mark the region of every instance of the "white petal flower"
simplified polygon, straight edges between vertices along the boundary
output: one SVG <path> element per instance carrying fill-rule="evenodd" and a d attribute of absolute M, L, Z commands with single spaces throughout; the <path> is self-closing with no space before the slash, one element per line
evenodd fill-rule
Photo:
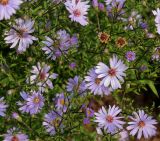
<path fill-rule="evenodd" d="M 101 128 L 102 128 L 109 133 L 113 134 L 117 132 L 118 130 L 123 128 L 123 124 L 126 123 L 120 120 L 123 117 L 117 116 L 120 114 L 121 110 L 122 109 L 118 109 L 120 108 L 115 106 L 115 104 L 112 108 L 110 105 L 108 111 L 105 111 L 107 110 L 103 107 L 96 113 L 95 114 L 96 117 L 95 122 L 99 123 L 98 124 L 98 127 Z"/>
<path fill-rule="evenodd" d="M 98 74 L 98 78 L 102 78 L 101 85 L 105 85 L 103 86 L 107 87 L 111 86 L 114 89 L 121 88 L 120 80 L 121 82 L 125 82 L 124 81 L 123 77 L 126 76 L 124 72 L 127 68 L 127 67 L 124 63 L 123 65 L 123 61 L 119 60 L 118 60 L 117 56 L 114 55 L 113 58 L 110 59 L 110 69 L 108 66 L 101 62 L 96 66 L 96 68 L 95 72 Z"/>
<path fill-rule="evenodd" d="M 33 41 L 38 39 L 31 35 L 30 34 L 34 32 L 33 25 L 34 25 L 34 21 L 28 20 L 17 19 L 16 21 L 16 25 L 15 25 L 11 28 L 9 32 L 6 33 L 5 42 L 8 44 L 12 44 L 10 48 L 14 48 L 17 47 L 17 52 L 20 53 L 25 52 L 26 50 L 29 46 L 29 45 L 33 44 Z M 18 48 L 17 46 L 18 44 Z"/>
<path fill-rule="evenodd" d="M 17 11 L 20 7 L 21 2 L 22 4 L 22 0 L 0 0 L 0 20 L 6 19 L 4 20 L 10 19 L 11 16 L 16 13 L 16 9 Z"/>
<path fill-rule="evenodd" d="M 130 117 L 132 121 L 127 123 L 130 125 L 127 128 L 127 130 L 131 130 L 130 133 L 133 137 L 134 136 L 137 134 L 137 138 L 140 139 L 143 135 L 145 139 L 146 139 L 155 135 L 156 135 L 156 129 L 155 125 L 157 124 L 157 121 L 153 119 L 152 118 L 152 117 L 147 115 L 143 110 L 139 110 L 138 113 L 134 112 L 133 114 L 134 116 L 132 117 L 131 115 Z"/>
<path fill-rule="evenodd" d="M 88 5 L 88 1 L 74 0 L 67 0 L 65 3 L 65 5 L 70 14 L 70 16 L 69 16 L 73 22 L 74 21 L 79 22 L 80 24 L 84 26 L 88 24 L 87 17 L 86 17 L 88 10 L 90 6 Z"/>

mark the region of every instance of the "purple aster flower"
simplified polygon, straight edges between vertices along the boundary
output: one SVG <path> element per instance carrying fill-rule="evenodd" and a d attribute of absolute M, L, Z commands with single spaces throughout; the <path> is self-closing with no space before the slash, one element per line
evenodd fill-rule
<path fill-rule="evenodd" d="M 98 7 L 100 11 L 104 11 L 105 9 L 104 4 L 102 3 L 98 3 Z"/>
<path fill-rule="evenodd" d="M 77 93 L 81 95 L 85 93 L 86 89 L 86 86 L 85 81 L 81 81 L 79 77 L 80 76 L 76 76 L 72 79 L 71 77 L 68 81 L 67 86 L 67 91 L 69 92 L 73 92 Z"/>
<path fill-rule="evenodd" d="M 87 118 L 92 117 L 94 116 L 94 110 L 93 110 L 90 108 L 86 108 L 86 117 L 89 117 Z"/>
<path fill-rule="evenodd" d="M 49 112 L 51 113 L 45 114 L 43 125 L 46 129 L 47 132 L 51 135 L 55 135 L 56 133 L 56 129 L 60 127 L 62 127 L 61 121 L 62 119 L 59 113 L 57 113 L 53 111 Z"/>
<path fill-rule="evenodd" d="M 94 95 L 101 95 L 101 96 L 105 95 L 109 95 L 111 93 L 112 89 L 104 86 L 105 85 L 100 85 L 100 84 L 102 80 L 101 78 L 98 78 L 98 74 L 95 73 L 95 69 L 94 68 L 92 69 L 88 72 L 88 76 L 85 77 L 86 85 L 86 87 L 90 90 L 91 90 L 92 93 L 94 93 Z"/>
<path fill-rule="evenodd" d="M 16 129 L 17 130 L 14 126 L 14 128 L 7 130 L 7 134 L 4 135 L 4 140 L 2 141 L 29 141 L 28 136 L 20 132 L 17 133 Z"/>
<path fill-rule="evenodd" d="M 157 124 L 157 121 L 153 119 L 152 118 L 152 117 L 147 115 L 143 110 L 139 110 L 138 113 L 134 112 L 133 115 L 135 116 L 130 116 L 130 118 L 132 121 L 127 123 L 130 125 L 127 128 L 127 130 L 131 130 L 130 133 L 130 135 L 135 136 L 137 133 L 137 138 L 140 139 L 143 135 L 146 140 L 148 138 L 156 135 L 156 129 L 155 125 Z"/>
<path fill-rule="evenodd" d="M 157 28 L 157 33 L 160 34 L 160 9 L 158 7 L 157 10 L 154 10 L 152 11 L 155 16 L 155 24 Z"/>
<path fill-rule="evenodd" d="M 143 71 L 147 70 L 147 66 L 145 65 L 141 65 L 140 70 Z"/>
<path fill-rule="evenodd" d="M 154 34 L 149 32 L 146 30 L 146 37 L 151 39 L 156 37 L 155 36 Z"/>
<path fill-rule="evenodd" d="M 78 38 L 76 34 L 75 34 L 70 38 L 70 42 L 71 46 L 75 46 L 78 47 Z"/>
<path fill-rule="evenodd" d="M 121 9 L 124 7 L 124 4 L 126 0 L 106 0 L 105 3 L 106 1 L 107 8 L 106 9 L 109 16 L 110 17 L 114 17 L 116 15 L 118 18 L 119 19 L 118 15 L 119 16 L 120 16 L 124 14 L 125 12 L 125 11 Z"/>
<path fill-rule="evenodd" d="M 22 0 L 0 0 L 0 20 L 6 19 L 4 20 L 9 19 L 10 19 L 11 16 L 16 13 L 16 9 L 17 11 L 20 7 L 21 2 L 22 4 Z"/>
<path fill-rule="evenodd" d="M 15 112 L 14 113 L 13 111 L 12 116 L 14 119 L 18 119 L 19 118 L 19 114 Z"/>
<path fill-rule="evenodd" d="M 132 11 L 130 16 L 126 19 L 127 18 L 121 18 L 121 20 L 127 23 L 127 27 L 126 25 L 124 29 L 127 30 L 134 30 L 132 29 L 136 28 L 137 25 L 141 25 L 140 24 L 142 20 L 142 18 L 140 14 L 139 15 L 137 11 Z"/>
<path fill-rule="evenodd" d="M 77 46 L 78 42 L 78 39 L 76 35 L 73 35 L 71 38 L 70 35 L 64 30 L 60 30 L 56 32 L 56 34 L 55 39 L 52 39 L 46 36 L 46 41 L 44 41 L 42 42 L 46 45 L 41 49 L 49 56 L 46 58 L 50 58 L 52 60 L 56 60 L 56 58 L 58 58 L 63 55 L 66 55 L 68 52 L 69 48 L 74 47 L 72 46 Z"/>
<path fill-rule="evenodd" d="M 98 0 L 92 0 L 92 6 L 95 8 L 99 7 L 98 6 Z"/>
<path fill-rule="evenodd" d="M 157 47 L 157 49 L 156 47 L 152 56 L 152 60 L 160 61 L 160 47 Z"/>
<path fill-rule="evenodd" d="M 110 133 L 112 134 L 116 133 L 119 129 L 123 129 L 123 124 L 126 123 L 120 120 L 123 117 L 119 116 L 118 117 L 119 113 L 120 115 L 121 109 L 118 108 L 120 107 L 116 107 L 115 104 L 112 108 L 110 105 L 108 111 L 105 111 L 107 110 L 103 107 L 96 113 L 95 114 L 96 117 L 95 122 L 97 122 L 99 127 L 102 128 L 108 132 L 106 133 Z"/>
<path fill-rule="evenodd" d="M 4 117 L 5 115 L 6 109 L 8 106 L 8 104 L 7 106 L 4 100 L 4 97 L 1 97 L 0 100 L 0 116 Z"/>
<path fill-rule="evenodd" d="M 69 66 L 72 70 L 73 69 L 76 67 L 76 63 L 74 62 L 73 62 L 69 64 Z"/>
<path fill-rule="evenodd" d="M 34 32 L 33 25 L 34 25 L 34 21 L 29 20 L 17 19 L 16 21 L 16 25 L 15 25 L 11 28 L 9 32 L 6 33 L 5 42 L 8 44 L 12 44 L 10 48 L 13 48 L 17 47 L 17 51 L 19 53 L 25 52 L 28 47 L 29 49 L 29 45 L 33 44 L 33 41 L 38 39 L 31 35 L 30 34 Z M 17 44 L 19 44 L 18 47 L 17 46 Z"/>
<path fill-rule="evenodd" d="M 47 86 L 51 89 L 53 89 L 53 85 L 51 79 L 56 79 L 58 75 L 59 74 L 54 73 L 50 73 L 50 66 L 46 65 L 48 64 L 40 63 L 38 62 L 36 66 L 32 66 L 31 74 L 32 72 L 33 76 L 32 74 L 27 80 L 27 83 L 33 84 L 37 84 L 35 85 L 39 86 L 39 90 L 43 92 Z"/>
<path fill-rule="evenodd" d="M 21 103 L 23 102 L 18 101 L 17 104 L 18 105 L 22 107 L 20 108 L 19 108 L 23 114 L 25 112 L 29 113 L 29 109 L 27 103 L 26 105 L 27 101 L 28 97 L 29 99 L 29 94 L 23 91 L 21 92 L 20 93 L 21 96 L 25 102 Z"/>
<path fill-rule="evenodd" d="M 113 58 L 110 58 L 110 69 L 108 66 L 101 62 L 96 66 L 96 70 L 94 71 L 98 74 L 98 78 L 100 78 L 103 80 L 100 83 L 100 85 L 104 85 L 106 87 L 110 86 L 114 89 L 121 88 L 120 80 L 121 82 L 125 82 L 124 81 L 123 77 L 126 76 L 125 71 L 126 71 L 128 67 L 124 64 L 122 60 L 118 59 L 117 56 L 114 55 Z"/>
<path fill-rule="evenodd" d="M 65 97 L 64 93 L 58 94 L 60 93 L 56 94 L 56 98 L 54 100 L 56 101 L 56 105 L 55 106 L 58 112 L 59 111 L 61 114 L 62 116 L 62 113 L 67 111 L 68 102 L 68 98 Z"/>
<path fill-rule="evenodd" d="M 83 121 L 84 126 L 85 125 L 90 124 L 90 119 L 88 118 L 84 118 Z"/>
<path fill-rule="evenodd" d="M 125 54 L 127 61 L 128 59 L 128 62 L 134 61 L 136 59 L 136 55 L 133 51 L 130 51 L 126 52 L 126 56 Z"/>
<path fill-rule="evenodd" d="M 118 141 L 129 141 L 129 135 L 127 131 L 126 130 L 122 130 L 119 134 L 120 137 Z"/>
<path fill-rule="evenodd" d="M 142 22 L 141 21 L 140 26 L 142 29 L 147 29 L 148 28 L 148 24 L 146 22 Z"/>
<path fill-rule="evenodd" d="M 73 0 L 67 0 L 65 3 L 66 9 L 68 10 L 70 14 L 69 18 L 71 18 L 71 20 L 79 23 L 83 26 L 87 25 L 88 23 L 86 15 L 87 15 L 89 7 L 91 6 L 87 4 L 89 3 L 88 1 L 84 1 L 78 0 L 79 1 Z"/>
<path fill-rule="evenodd" d="M 25 113 L 30 113 L 32 115 L 39 113 L 44 105 L 44 97 L 40 94 L 42 93 L 38 92 L 32 91 L 30 95 L 24 92 L 22 92 L 20 93 L 21 97 L 25 100 L 23 103 L 19 102 L 18 103 L 19 106 L 21 106 L 19 109 L 22 113 L 27 112 Z"/>

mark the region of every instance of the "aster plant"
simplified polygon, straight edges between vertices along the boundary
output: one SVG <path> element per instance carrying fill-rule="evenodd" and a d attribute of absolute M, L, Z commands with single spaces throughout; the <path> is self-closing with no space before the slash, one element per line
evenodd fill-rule
<path fill-rule="evenodd" d="M 39 88 L 39 90 L 43 92 L 43 90 L 44 92 L 46 87 L 47 87 L 51 89 L 53 89 L 53 85 L 51 79 L 56 79 L 58 75 L 56 73 L 52 73 L 48 72 L 50 71 L 50 66 L 46 65 L 48 64 L 38 62 L 36 66 L 32 66 L 32 70 L 31 71 L 32 75 L 27 79 L 27 83 L 34 84 L 36 84 Z"/>
<path fill-rule="evenodd" d="M 34 27 L 34 21 L 30 20 L 18 19 L 17 18 L 16 23 L 10 30 L 11 31 L 6 32 L 5 42 L 8 44 L 13 44 L 9 47 L 12 48 L 16 48 L 16 50 L 18 53 L 22 53 L 26 51 L 27 47 L 28 49 L 30 45 L 34 43 L 32 42 L 38 39 L 30 34 L 34 32 L 34 30 L 33 25 Z"/>
<path fill-rule="evenodd" d="M 68 141 L 72 140 L 77 141 L 91 141 L 95 140 L 104 141 L 158 140 L 160 131 L 160 108 L 159 97 L 160 91 L 159 87 L 160 77 L 160 34 L 160 6 L 158 0 L 150 1 L 145 0 L 141 1 L 133 0 L 59 0 L 0 0 L 0 87 L 0 140 L 9 141 Z"/>

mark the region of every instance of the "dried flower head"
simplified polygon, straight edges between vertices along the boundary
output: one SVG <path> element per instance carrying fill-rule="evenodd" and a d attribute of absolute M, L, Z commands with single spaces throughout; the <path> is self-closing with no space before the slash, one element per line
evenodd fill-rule
<path fill-rule="evenodd" d="M 122 37 L 118 37 L 116 40 L 116 44 L 118 48 L 122 48 L 127 45 L 127 43 L 126 39 Z"/>
<path fill-rule="evenodd" d="M 99 39 L 101 43 L 108 43 L 109 39 L 110 39 L 110 35 L 104 32 L 100 32 L 98 35 Z"/>

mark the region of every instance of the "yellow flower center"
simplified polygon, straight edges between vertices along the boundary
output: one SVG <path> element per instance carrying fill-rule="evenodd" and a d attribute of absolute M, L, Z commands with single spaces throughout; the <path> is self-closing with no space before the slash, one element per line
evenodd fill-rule
<path fill-rule="evenodd" d="M 55 127 L 58 127 L 60 122 L 60 120 L 61 119 L 57 118 L 53 120 L 49 123 Z"/>
<path fill-rule="evenodd" d="M 65 101 L 64 99 L 61 99 L 60 102 L 61 105 L 64 105 Z"/>
<path fill-rule="evenodd" d="M 35 97 L 34 99 L 34 103 L 39 103 L 40 100 L 39 97 Z"/>

